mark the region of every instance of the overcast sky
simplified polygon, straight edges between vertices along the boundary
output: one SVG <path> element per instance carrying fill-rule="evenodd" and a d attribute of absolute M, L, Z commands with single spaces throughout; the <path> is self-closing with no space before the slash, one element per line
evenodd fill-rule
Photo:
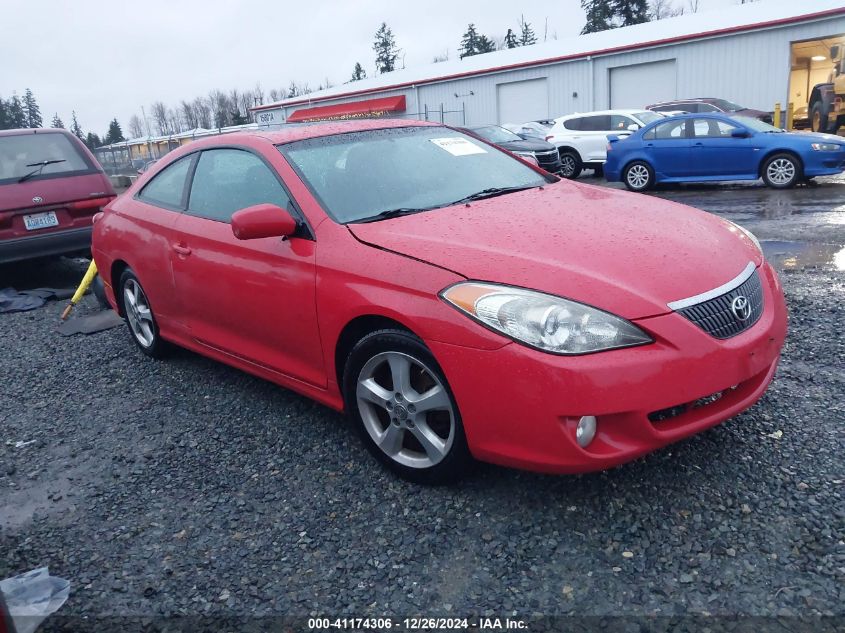
<path fill-rule="evenodd" d="M 224 90 L 253 88 L 258 81 L 266 91 L 287 86 L 292 79 L 315 87 L 327 78 L 335 84 L 348 80 L 355 62 L 360 61 L 370 76 L 374 72 L 373 35 L 383 20 L 392 28 L 407 66 L 429 63 L 434 55 L 447 52 L 454 59 L 462 33 L 471 21 L 481 33 L 502 37 L 508 28 L 516 28 L 522 12 L 542 42 L 546 21 L 550 38 L 576 36 L 585 22 L 579 0 L 422 0 L 313 0 L 309 2 L 214 0 L 147 0 L 131 2 L 92 0 L 69 3 L 62 0 L 3 0 L 3 18 L 0 24 L 0 94 L 4 99 L 31 87 L 37 98 L 46 126 L 57 111 L 67 127 L 74 109 L 84 130 L 104 135 L 111 118 L 117 117 L 126 135 L 130 116 L 158 99 L 172 107 L 216 88 Z M 739 0 L 700 0 L 701 12 L 739 3 Z"/>

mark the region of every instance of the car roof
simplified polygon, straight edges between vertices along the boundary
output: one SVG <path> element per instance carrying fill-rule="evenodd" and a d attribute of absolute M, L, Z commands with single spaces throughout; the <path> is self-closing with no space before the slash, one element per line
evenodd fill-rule
<path fill-rule="evenodd" d="M 0 137 L 5 136 L 11 136 L 31 134 L 44 134 L 57 133 L 70 135 L 70 132 L 61 128 L 19 128 L 17 129 L 0 130 Z"/>
<path fill-rule="evenodd" d="M 576 117 L 610 115 L 616 114 L 627 115 L 633 115 L 640 113 L 647 112 L 646 108 L 634 109 L 618 109 L 583 112 L 577 112 L 559 117 L 554 121 L 563 120 L 567 120 Z"/>
<path fill-rule="evenodd" d="M 243 135 L 260 137 L 268 140 L 275 144 L 287 143 L 305 139 L 360 131 L 407 127 L 434 127 L 444 125 L 439 123 L 414 120 L 396 119 L 356 119 L 356 120 L 311 122 L 303 124 L 283 124 L 279 126 L 256 130 L 244 133 L 235 133 L 212 138 L 231 138 Z"/>

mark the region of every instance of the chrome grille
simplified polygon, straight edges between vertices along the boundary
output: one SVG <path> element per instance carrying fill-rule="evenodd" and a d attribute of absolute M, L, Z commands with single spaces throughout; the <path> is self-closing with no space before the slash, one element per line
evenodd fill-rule
<path fill-rule="evenodd" d="M 677 312 L 715 338 L 726 339 L 734 336 L 748 329 L 758 321 L 763 312 L 764 305 L 762 288 L 758 271 L 754 270 L 750 277 L 739 286 L 716 297 L 699 303 L 678 309 Z M 734 299 L 741 296 L 745 297 L 749 302 L 751 311 L 749 316 L 744 322 L 733 313 L 732 306 Z"/>

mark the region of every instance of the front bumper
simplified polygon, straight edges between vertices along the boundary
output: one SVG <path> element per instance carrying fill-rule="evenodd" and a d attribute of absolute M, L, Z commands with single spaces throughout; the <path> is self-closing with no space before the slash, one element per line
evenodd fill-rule
<path fill-rule="evenodd" d="M 845 151 L 830 152 L 820 151 L 809 151 L 803 158 L 804 175 L 809 177 L 827 175 L 835 175 L 845 170 Z"/>
<path fill-rule="evenodd" d="M 775 274 L 767 263 L 760 270 L 766 308 L 757 323 L 746 331 L 725 341 L 712 338 L 679 314 L 670 313 L 636 322 L 656 339 L 653 344 L 583 356 L 567 357 L 547 354 L 513 343 L 491 352 L 435 342 L 428 342 L 455 393 L 471 452 L 478 459 L 509 466 L 554 473 L 572 473 L 606 469 L 628 461 L 717 424 L 747 409 L 761 397 L 774 375 L 786 333 L 787 319 L 783 294 Z M 593 414 L 598 420 L 597 438 L 585 449 L 575 441 L 575 428 L 580 417 Z M 720 399 L 657 422 L 658 414 L 698 400 L 722 391 Z"/>
<path fill-rule="evenodd" d="M 83 228 L 68 230 L 62 230 L 0 241 L 0 264 L 41 257 L 61 255 L 90 249 L 92 229 L 91 225 Z"/>

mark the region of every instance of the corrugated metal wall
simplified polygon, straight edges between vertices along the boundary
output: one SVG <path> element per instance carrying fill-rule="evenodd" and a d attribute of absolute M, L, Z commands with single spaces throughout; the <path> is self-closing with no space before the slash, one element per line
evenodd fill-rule
<path fill-rule="evenodd" d="M 548 78 L 548 114 L 551 118 L 574 112 L 609 108 L 610 68 L 675 58 L 677 65 L 677 97 L 722 97 L 760 110 L 771 110 L 776 102 L 787 103 L 790 68 L 790 42 L 814 39 L 845 33 L 845 16 L 822 20 L 628 52 L 484 75 L 395 90 L 386 90 L 364 96 L 341 98 L 316 102 L 317 106 L 402 94 L 406 96 L 408 114 L 424 112 L 427 106 L 436 121 L 440 108 L 454 112 L 445 116 L 445 123 L 461 125 L 465 110 L 467 125 L 499 122 L 497 108 L 497 84 L 539 78 Z M 304 105 L 286 108 L 287 115 Z"/>

